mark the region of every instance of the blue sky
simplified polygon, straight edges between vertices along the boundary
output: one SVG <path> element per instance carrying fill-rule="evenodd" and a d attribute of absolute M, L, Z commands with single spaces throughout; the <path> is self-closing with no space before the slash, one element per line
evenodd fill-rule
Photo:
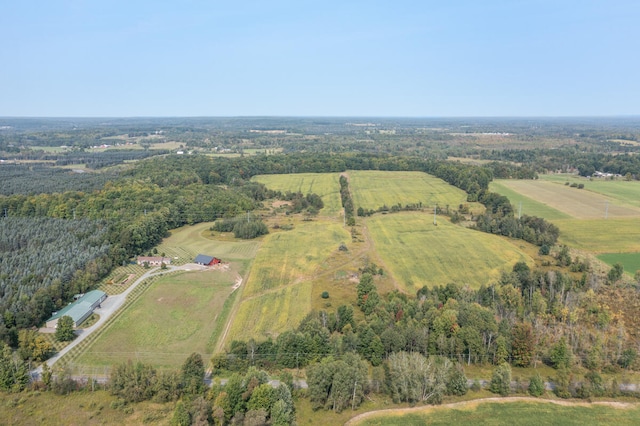
<path fill-rule="evenodd" d="M 637 29 L 640 7 L 638 0 L 578 1 L 561 0 L 319 1 L 159 1 L 5 0 L 0 7 L 0 116 L 439 116 L 579 116 L 640 114 L 640 36 Z"/>

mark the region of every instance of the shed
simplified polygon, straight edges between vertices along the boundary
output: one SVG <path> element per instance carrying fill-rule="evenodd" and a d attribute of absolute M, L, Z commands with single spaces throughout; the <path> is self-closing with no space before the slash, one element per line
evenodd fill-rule
<path fill-rule="evenodd" d="M 217 264 L 221 262 L 221 260 L 215 257 L 210 256 L 201 254 L 198 254 L 193 262 L 200 265 L 209 266 L 211 266 Z"/>
<path fill-rule="evenodd" d="M 69 316 L 73 319 L 74 327 L 78 326 L 92 314 L 95 308 L 99 307 L 102 302 L 107 298 L 107 294 L 99 290 L 93 290 L 83 295 L 76 300 L 59 311 L 54 313 L 46 322 L 46 326 L 49 328 L 56 328 L 59 318 L 65 316 Z"/>

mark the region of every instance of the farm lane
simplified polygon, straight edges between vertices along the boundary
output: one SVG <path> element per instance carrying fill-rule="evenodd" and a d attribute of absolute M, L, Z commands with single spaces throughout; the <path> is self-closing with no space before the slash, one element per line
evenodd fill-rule
<path fill-rule="evenodd" d="M 125 290 L 121 293 L 107 297 L 100 307 L 95 309 L 94 312 L 99 315 L 99 320 L 91 326 L 85 329 L 76 330 L 77 337 L 52 357 L 45 361 L 51 368 L 58 360 L 107 322 L 122 306 L 125 302 L 128 295 L 141 283 L 148 278 L 155 276 L 177 271 L 183 271 L 200 270 L 204 267 L 191 263 L 179 266 L 168 266 L 165 270 L 159 267 L 149 270 L 142 275 Z M 30 372 L 31 376 L 33 380 L 39 378 L 42 371 L 42 366 L 40 366 Z"/>

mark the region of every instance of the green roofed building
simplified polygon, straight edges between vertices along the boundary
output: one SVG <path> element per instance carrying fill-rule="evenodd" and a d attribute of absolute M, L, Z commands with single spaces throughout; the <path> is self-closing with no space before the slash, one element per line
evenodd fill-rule
<path fill-rule="evenodd" d="M 46 322 L 46 326 L 49 328 L 56 328 L 57 326 L 58 319 L 64 316 L 70 316 L 74 322 L 74 327 L 78 326 L 92 314 L 94 309 L 100 306 L 101 303 L 107 298 L 107 294 L 99 290 L 94 290 L 84 294 L 75 301 L 52 315 Z"/>

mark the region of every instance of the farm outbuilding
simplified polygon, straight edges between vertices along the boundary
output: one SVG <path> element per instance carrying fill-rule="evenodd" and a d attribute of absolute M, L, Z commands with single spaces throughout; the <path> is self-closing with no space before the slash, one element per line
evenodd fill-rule
<path fill-rule="evenodd" d="M 139 256 L 137 259 L 137 264 L 139 265 L 143 265 L 146 263 L 150 266 L 160 266 L 163 262 L 166 266 L 171 264 L 171 259 L 166 257 L 157 257 Z"/>
<path fill-rule="evenodd" d="M 194 261 L 194 263 L 201 265 L 207 266 L 211 266 L 217 264 L 221 262 L 221 260 L 215 257 L 210 256 L 201 254 L 198 254 Z"/>
<path fill-rule="evenodd" d="M 59 311 L 54 313 L 46 322 L 46 326 L 49 328 L 56 328 L 59 318 L 66 316 L 70 316 L 74 322 L 74 327 L 78 326 L 92 314 L 95 308 L 99 307 L 102 302 L 107 298 L 107 294 L 99 290 L 93 290 L 83 295 L 76 300 Z"/>

